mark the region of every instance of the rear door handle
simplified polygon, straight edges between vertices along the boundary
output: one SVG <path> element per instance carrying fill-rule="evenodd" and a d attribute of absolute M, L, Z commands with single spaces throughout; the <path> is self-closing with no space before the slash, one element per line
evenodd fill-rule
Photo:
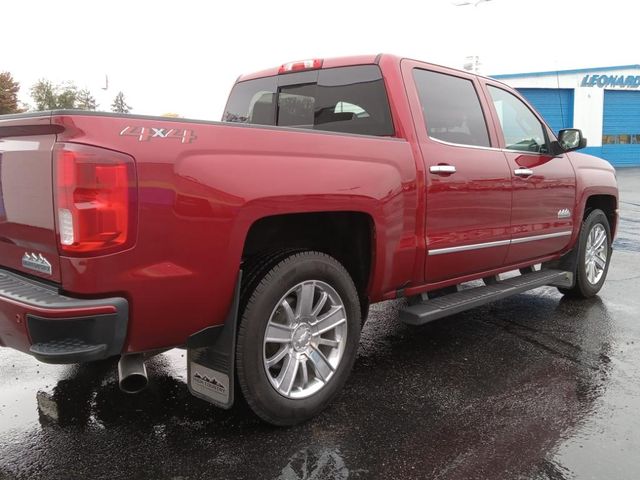
<path fill-rule="evenodd" d="M 451 174 L 456 173 L 456 167 L 452 165 L 434 165 L 429 167 L 429 171 L 430 173 L 439 174 Z"/>
<path fill-rule="evenodd" d="M 514 170 L 514 174 L 517 176 L 522 177 L 528 177 L 534 174 L 533 170 L 526 168 L 518 168 Z"/>

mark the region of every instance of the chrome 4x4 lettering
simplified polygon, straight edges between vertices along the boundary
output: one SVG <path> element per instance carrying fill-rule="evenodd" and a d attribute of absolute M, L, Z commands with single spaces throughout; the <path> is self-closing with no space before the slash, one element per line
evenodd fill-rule
<path fill-rule="evenodd" d="M 177 139 L 184 144 L 194 142 L 197 138 L 194 131 L 189 129 L 171 128 L 161 128 L 134 126 L 127 126 L 120 132 L 120 136 L 130 136 L 137 137 L 139 141 L 148 141 L 154 139 Z"/>

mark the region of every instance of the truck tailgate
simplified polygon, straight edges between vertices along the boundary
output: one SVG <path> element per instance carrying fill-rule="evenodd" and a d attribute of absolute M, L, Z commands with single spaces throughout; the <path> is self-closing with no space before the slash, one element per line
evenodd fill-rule
<path fill-rule="evenodd" d="M 56 138 L 56 132 L 60 127 L 51 124 L 49 114 L 37 116 L 0 117 L 0 267 L 8 268 L 56 282 L 60 282 L 60 269 L 54 215 L 52 169 L 52 151 Z"/>

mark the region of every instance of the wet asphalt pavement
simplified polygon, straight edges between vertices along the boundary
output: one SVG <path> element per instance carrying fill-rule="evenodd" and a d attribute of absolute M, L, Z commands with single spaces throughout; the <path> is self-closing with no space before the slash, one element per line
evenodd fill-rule
<path fill-rule="evenodd" d="M 619 171 L 621 194 L 621 223 L 608 279 L 599 297 L 586 301 L 565 300 L 552 288 L 543 288 L 420 327 L 408 327 L 396 321 L 400 301 L 375 305 L 364 329 L 357 364 L 343 394 L 319 417 L 301 426 L 281 430 L 261 423 L 242 404 L 229 411 L 221 411 L 189 395 L 186 386 L 186 352 L 177 349 L 157 357 L 148 364 L 152 386 L 140 395 L 125 395 L 118 390 L 114 362 L 83 366 L 50 366 L 7 349 L 0 349 L 0 479 L 117 479 L 124 478 L 177 479 L 368 479 L 372 478 L 495 479 L 633 479 L 640 475 L 640 169 Z"/>

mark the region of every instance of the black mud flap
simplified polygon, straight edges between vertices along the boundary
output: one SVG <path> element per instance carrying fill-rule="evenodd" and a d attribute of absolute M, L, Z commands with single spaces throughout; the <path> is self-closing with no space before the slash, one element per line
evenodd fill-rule
<path fill-rule="evenodd" d="M 234 383 L 236 334 L 238 317 L 239 299 L 242 271 L 240 271 L 231 307 L 223 325 L 209 327 L 191 336 L 187 342 L 188 384 L 189 391 L 195 396 L 227 410 L 234 404 Z"/>
<path fill-rule="evenodd" d="M 577 275 L 578 259 L 578 245 L 560 258 L 550 262 L 542 263 L 542 269 L 557 269 L 572 273 L 568 280 L 568 281 L 563 284 L 557 286 L 568 289 L 574 287 Z"/>

